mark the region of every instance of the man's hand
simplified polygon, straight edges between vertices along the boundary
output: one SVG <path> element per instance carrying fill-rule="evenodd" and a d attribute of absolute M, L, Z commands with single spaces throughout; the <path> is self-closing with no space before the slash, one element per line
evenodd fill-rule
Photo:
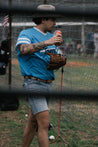
<path fill-rule="evenodd" d="M 61 36 L 57 34 L 55 34 L 52 38 L 44 42 L 48 45 L 54 45 L 54 44 L 59 46 L 63 43 L 62 34 Z"/>

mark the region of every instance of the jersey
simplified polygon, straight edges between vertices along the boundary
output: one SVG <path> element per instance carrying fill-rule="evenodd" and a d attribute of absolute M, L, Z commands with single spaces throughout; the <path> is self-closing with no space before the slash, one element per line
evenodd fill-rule
<path fill-rule="evenodd" d="M 17 55 L 20 66 L 21 71 L 21 75 L 24 76 L 31 76 L 45 80 L 55 79 L 54 72 L 53 70 L 47 70 L 47 67 L 50 61 L 50 56 L 44 53 L 46 52 L 59 53 L 59 51 L 56 45 L 54 45 L 48 46 L 39 51 L 32 54 L 30 54 L 22 55 L 19 49 L 19 45 L 22 44 L 30 44 L 42 42 L 47 40 L 51 38 L 52 36 L 53 38 L 53 34 L 52 34 L 49 32 L 48 32 L 45 34 L 41 32 L 41 31 L 36 28 L 29 28 L 31 29 L 24 30 L 20 33 L 16 44 Z"/>

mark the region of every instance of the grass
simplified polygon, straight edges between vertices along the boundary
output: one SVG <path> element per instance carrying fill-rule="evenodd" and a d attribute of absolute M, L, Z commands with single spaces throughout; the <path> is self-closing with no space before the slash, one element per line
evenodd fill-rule
<path fill-rule="evenodd" d="M 85 58 L 81 58 L 79 59 L 76 55 L 75 57 L 71 56 L 73 57 L 68 57 L 68 62 L 69 62 L 73 63 L 71 62 L 75 61 L 74 65 L 65 66 L 63 69 L 64 69 L 63 76 L 63 89 L 64 91 L 68 89 L 70 90 L 74 89 L 72 90 L 83 90 L 88 91 L 93 90 L 91 91 L 96 90 L 98 90 L 98 60 Z M 53 86 L 58 89 L 59 89 L 60 85 L 61 85 L 60 80 L 61 82 L 61 69 L 56 71 L 55 70 L 56 79 Z M 78 66 L 80 65 L 75 63 L 86 63 L 84 64 L 82 65 L 84 66 Z"/>
<path fill-rule="evenodd" d="M 86 100 L 84 104 L 84 102 L 70 101 L 63 100 L 62 112 L 61 123 L 61 133 L 60 135 L 62 139 L 65 146 L 72 146 L 81 147 L 85 146 L 90 147 L 91 145 L 93 146 L 97 146 L 98 144 L 98 142 L 96 141 L 98 133 L 96 129 L 97 129 L 97 115 L 95 112 L 97 109 L 97 104 L 93 102 L 87 101 Z M 56 122 L 57 120 L 54 121 L 54 120 L 56 117 L 57 112 L 50 112 L 53 113 L 52 118 L 54 123 L 57 126 Z M 53 114 L 54 114 L 54 118 L 53 119 Z M 83 145 L 84 143 L 85 141 L 85 145 Z M 92 106 L 94 107 L 91 107 Z"/>
<path fill-rule="evenodd" d="M 97 109 L 98 105 L 97 101 L 91 101 L 87 100 L 81 101 L 72 100 L 68 101 L 67 99 L 62 99 L 61 120 L 61 125 L 60 134 L 56 142 L 50 144 L 50 147 L 97 147 L 98 145 L 98 113 Z M 65 66 L 64 68 L 63 79 L 63 90 L 71 89 L 70 90 L 74 89 L 79 90 L 87 90 L 85 91 L 94 90 L 98 90 L 98 60 L 93 60 L 85 58 L 76 58 L 76 56 L 69 56 L 68 58 L 68 62 L 72 61 L 90 63 L 90 66 Z M 0 143 L 1 147 L 20 147 L 22 142 L 22 137 L 25 125 L 28 119 L 29 118 L 24 115 L 29 113 L 29 107 L 28 103 L 24 100 L 20 98 L 19 97 L 20 103 L 19 110 L 15 111 L 0 111 Z M 59 113 L 59 99 L 57 99 L 53 98 L 50 102 L 50 121 L 53 125 L 53 127 L 51 131 L 49 131 L 49 136 L 54 135 L 56 139 L 58 133 Z M 12 87 L 15 88 L 20 88 L 22 87 L 23 79 L 21 76 L 20 69 L 18 65 L 13 65 L 12 68 Z M 53 83 L 53 88 L 57 90 L 60 90 L 61 82 L 61 69 L 56 71 L 55 72 L 56 79 Z M 0 76 L 0 88 L 8 88 L 8 70 L 6 75 Z M 31 145 L 31 147 L 38 147 L 37 137 L 37 133 Z"/>
<path fill-rule="evenodd" d="M 98 104 L 96 102 L 86 101 L 80 101 L 82 102 L 74 101 L 70 101 L 63 99 L 62 103 L 61 124 L 61 128 L 60 135 L 56 142 L 51 144 L 50 143 L 50 147 L 97 147 L 98 144 L 97 139 L 98 135 L 97 128 L 97 115 L 98 115 L 96 111 L 97 111 L 97 106 Z M 18 110 L 16 111 L 4 112 L 0 112 L 0 115 L 2 119 L 0 122 L 0 130 L 1 134 L 0 141 L 2 146 L 0 147 L 17 147 L 21 146 L 23 131 L 28 118 L 24 115 L 29 113 L 29 107 L 27 102 L 22 99 L 20 99 L 20 105 Z M 50 102 L 50 121 L 53 125 L 53 127 L 51 131 L 49 131 L 49 136 L 52 135 L 56 136 L 54 137 L 56 138 L 57 137 L 58 129 L 59 118 L 59 114 L 57 106 L 59 107 L 59 100 L 55 101 L 55 100 Z M 37 133 L 32 143 L 31 147 L 35 146 L 38 147 L 37 138 Z"/>

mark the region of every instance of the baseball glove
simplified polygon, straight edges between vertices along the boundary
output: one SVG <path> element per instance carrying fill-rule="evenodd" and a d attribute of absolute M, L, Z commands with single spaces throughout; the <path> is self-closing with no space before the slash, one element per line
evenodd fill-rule
<path fill-rule="evenodd" d="M 66 57 L 63 56 L 63 55 L 52 53 L 45 53 L 48 54 L 50 57 L 50 62 L 47 68 L 47 70 L 53 70 L 58 69 L 66 64 L 66 59 L 67 61 Z"/>

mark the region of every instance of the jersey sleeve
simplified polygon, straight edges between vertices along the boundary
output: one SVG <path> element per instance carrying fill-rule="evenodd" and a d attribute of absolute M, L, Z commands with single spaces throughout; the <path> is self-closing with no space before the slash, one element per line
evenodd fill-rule
<path fill-rule="evenodd" d="M 57 46 L 56 51 L 56 53 L 59 54 L 61 54 L 60 48 L 59 50 Z"/>
<path fill-rule="evenodd" d="M 19 45 L 22 44 L 30 44 L 31 42 L 30 38 L 28 36 L 25 32 L 26 31 L 22 31 L 19 36 L 17 40 L 15 50 L 18 51 L 19 49 Z"/>

